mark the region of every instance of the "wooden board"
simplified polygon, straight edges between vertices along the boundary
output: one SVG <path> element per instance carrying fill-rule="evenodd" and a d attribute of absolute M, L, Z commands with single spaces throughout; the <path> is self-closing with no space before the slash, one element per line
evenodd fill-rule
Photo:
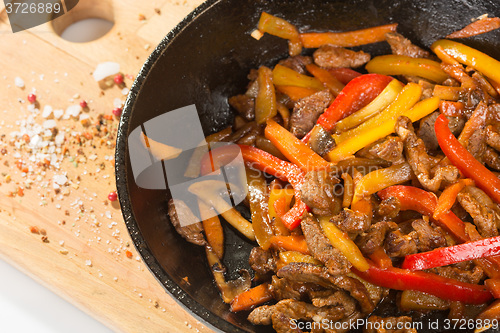
<path fill-rule="evenodd" d="M 64 20 L 74 20 L 96 15 L 113 19 L 115 24 L 112 30 L 102 38 L 88 43 L 73 43 L 63 40 L 54 32 L 53 24 L 68 24 L 53 22 L 26 31 L 12 34 L 2 2 L 0 9 L 0 33 L 2 40 L 0 51 L 0 175 L 0 257 L 30 275 L 58 294 L 118 332 L 211 332 L 168 295 L 139 258 L 128 235 L 117 202 L 108 202 L 108 192 L 115 190 L 113 160 L 117 120 L 106 120 L 106 124 L 94 130 L 101 114 L 110 115 L 116 99 L 125 100 L 121 87 L 115 86 L 102 90 L 91 75 L 99 62 L 110 61 L 119 62 L 123 73 L 135 77 L 148 55 L 170 29 L 199 4 L 202 0 L 156 0 L 146 1 L 124 0 L 80 0 L 78 6 Z M 63 133 L 65 141 L 59 149 L 48 153 L 47 159 L 61 159 L 59 167 L 55 162 L 45 167 L 43 155 L 36 155 L 36 149 L 30 148 L 24 139 L 32 144 L 37 130 L 46 120 L 41 114 L 45 107 L 66 110 L 68 106 L 77 104 L 83 99 L 88 102 L 88 108 L 81 112 L 90 116 L 90 125 L 86 127 L 76 118 L 55 120 L 58 133 Z M 36 89 L 38 112 L 30 107 L 26 96 Z M 30 137 L 12 138 L 11 133 L 24 131 L 31 133 Z M 56 190 L 53 183 L 64 175 L 68 180 Z M 41 130 L 41 142 L 54 145 L 54 136 L 44 137 Z M 21 89 L 15 85 L 15 77 L 24 79 L 25 87 Z M 125 78 L 125 86 L 130 87 L 133 79 Z M 44 235 L 30 232 L 36 226 Z M 109 131 L 106 137 L 104 127 Z"/>

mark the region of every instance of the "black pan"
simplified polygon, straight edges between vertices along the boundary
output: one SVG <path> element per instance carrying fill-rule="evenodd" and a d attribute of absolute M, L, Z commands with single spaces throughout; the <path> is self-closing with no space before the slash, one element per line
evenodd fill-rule
<path fill-rule="evenodd" d="M 169 111 L 192 104 L 196 105 L 205 135 L 218 131 L 232 123 L 233 114 L 227 102 L 227 97 L 243 92 L 248 81 L 246 77 L 249 70 L 263 64 L 272 65 L 287 55 L 287 43 L 268 34 L 258 41 L 249 36 L 256 26 L 260 13 L 266 11 L 289 20 L 303 31 L 321 30 L 346 31 L 395 22 L 399 23 L 398 31 L 420 46 L 429 47 L 432 42 L 470 23 L 471 19 L 487 13 L 491 16 L 500 16 L 499 0 L 442 0 L 352 0 L 348 1 L 294 0 L 210 0 L 201 5 L 168 34 L 149 57 L 137 78 L 128 97 L 120 123 L 116 151 L 116 178 L 119 197 L 125 221 L 134 243 L 150 270 L 169 293 L 194 314 L 213 327 L 226 332 L 271 332 L 267 327 L 255 327 L 246 321 L 246 314 L 232 314 L 221 300 L 208 267 L 203 249 L 188 243 L 178 236 L 169 223 L 166 208 L 169 190 L 147 190 L 137 186 L 132 175 L 127 139 L 131 131 L 150 119 Z M 226 232 L 226 255 L 224 262 L 232 273 L 245 266 L 251 245 L 228 228 Z M 500 60 L 500 33 L 496 31 L 476 37 L 461 41 Z M 386 43 L 379 43 L 361 48 L 374 56 L 390 52 Z"/>

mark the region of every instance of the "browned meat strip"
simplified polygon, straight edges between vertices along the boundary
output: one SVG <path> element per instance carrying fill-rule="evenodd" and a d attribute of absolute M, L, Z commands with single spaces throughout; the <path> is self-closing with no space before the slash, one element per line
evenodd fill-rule
<path fill-rule="evenodd" d="M 273 306 L 265 305 L 256 308 L 249 314 L 248 319 L 252 324 L 257 325 L 271 325 L 272 315 L 275 311 Z"/>
<path fill-rule="evenodd" d="M 479 266 L 469 267 L 466 269 L 462 269 L 457 267 L 450 266 L 446 266 L 442 267 L 439 267 L 428 270 L 437 274 L 448 278 L 457 280 L 462 282 L 474 284 L 478 284 L 482 280 L 484 276 L 484 272 Z"/>
<path fill-rule="evenodd" d="M 311 282 L 327 288 L 337 288 L 345 290 L 355 299 L 357 300 L 363 313 L 370 313 L 375 307 L 374 303 L 370 297 L 370 294 L 363 283 L 356 279 L 348 276 L 342 275 L 333 276 L 327 272 L 327 268 L 305 263 L 292 263 L 280 269 L 277 274 L 279 277 L 291 279 L 298 282 Z"/>
<path fill-rule="evenodd" d="M 304 234 L 309 250 L 313 256 L 324 263 L 327 268 L 329 273 L 333 275 L 345 274 L 349 272 L 351 265 L 345 256 L 337 249 L 333 247 L 322 231 L 318 222 L 314 220 L 315 219 L 308 214 L 301 222 L 301 228 Z"/>
<path fill-rule="evenodd" d="M 414 239 L 417 245 L 418 251 L 422 252 L 429 251 L 435 248 L 447 246 L 445 236 L 443 232 L 439 227 L 435 227 L 431 226 L 429 222 L 421 219 L 412 222 L 412 226 L 415 231 L 411 233 L 412 238 Z"/>
<path fill-rule="evenodd" d="M 400 200 L 394 197 L 389 197 L 381 202 L 378 207 L 377 212 L 377 214 L 381 217 L 385 219 L 393 219 L 399 214 L 401 206 Z"/>
<path fill-rule="evenodd" d="M 485 130 L 484 128 L 480 128 L 475 131 L 474 132 L 469 139 L 467 145 L 467 149 L 478 161 L 483 162 L 484 162 L 483 157 L 485 153 L 487 147 L 486 142 L 486 137 Z"/>
<path fill-rule="evenodd" d="M 398 225 L 396 223 L 383 221 L 371 225 L 367 232 L 359 236 L 356 240 L 356 242 L 363 254 L 368 255 L 372 254 L 378 247 L 383 246 L 384 241 L 386 236 L 388 232 L 393 231 L 398 229 Z"/>
<path fill-rule="evenodd" d="M 331 45 L 326 45 L 321 47 L 313 53 L 314 62 L 321 67 L 327 68 L 340 67 L 349 67 L 354 68 L 359 67 L 363 65 L 368 62 L 371 58 L 370 54 L 360 51 L 356 52 L 348 49 Z"/>
<path fill-rule="evenodd" d="M 368 318 L 368 322 L 363 330 L 364 333 L 417 333 L 417 330 L 413 328 L 406 328 L 405 323 L 412 323 L 412 318 L 408 316 L 392 317 L 385 317 L 385 318 L 374 315 Z M 397 329 L 401 326 L 402 328 Z"/>
<path fill-rule="evenodd" d="M 291 318 L 280 312 L 276 311 L 275 311 L 272 316 L 273 329 L 278 333 L 301 333 L 303 332 L 300 328 L 292 326 L 291 323 Z"/>
<path fill-rule="evenodd" d="M 333 99 L 331 94 L 327 89 L 319 92 L 315 93 L 296 102 L 290 118 L 290 130 L 296 137 L 301 138 L 307 134 L 312 129 L 320 115 L 321 115 L 330 104 Z"/>
<path fill-rule="evenodd" d="M 365 231 L 370 227 L 371 222 L 368 216 L 362 213 L 356 212 L 346 208 L 338 214 L 333 217 L 330 221 L 337 225 L 340 229 L 346 232 L 351 233 L 356 235 Z"/>
<path fill-rule="evenodd" d="M 252 121 L 255 116 L 255 99 L 245 94 L 242 94 L 230 97 L 228 101 L 231 106 L 244 118 L 248 121 Z"/>
<path fill-rule="evenodd" d="M 411 41 L 400 34 L 395 32 L 390 32 L 385 35 L 386 40 L 389 44 L 391 48 L 392 53 L 398 55 L 403 55 L 415 58 L 430 58 L 430 53 L 415 45 L 411 43 Z"/>
<path fill-rule="evenodd" d="M 472 186 L 467 186 L 458 194 L 457 199 L 461 206 L 470 214 L 474 221 L 474 223 L 477 227 L 480 234 L 484 238 L 496 236 L 498 235 L 498 226 L 500 226 L 500 216 L 498 212 L 498 209 L 491 199 L 481 190 Z"/>
<path fill-rule="evenodd" d="M 270 251 L 265 250 L 260 247 L 254 247 L 251 251 L 249 259 L 249 263 L 251 267 L 255 272 L 259 274 L 264 275 L 268 273 L 276 271 L 276 263 L 275 259 Z"/>
<path fill-rule="evenodd" d="M 486 164 L 491 168 L 500 171 L 500 156 L 496 151 L 489 147 L 487 147 L 484 154 L 483 159 Z"/>
<path fill-rule="evenodd" d="M 326 170 L 321 170 L 319 171 L 311 171 L 306 174 L 304 183 L 301 188 L 301 198 L 311 209 L 314 214 L 321 215 L 330 215 L 338 213 L 341 207 L 340 198 L 335 195 L 336 186 L 339 182 L 338 178 L 333 176 Z"/>
<path fill-rule="evenodd" d="M 435 192 L 440 188 L 442 181 L 453 182 L 457 180 L 459 176 L 459 171 L 454 165 L 440 166 L 436 166 L 438 159 L 432 157 L 427 154 L 424 143 L 414 132 L 413 126 L 409 118 L 402 116 L 398 118 L 395 128 L 397 133 L 404 142 L 405 150 L 405 154 L 412 170 L 423 187 L 427 190 Z"/>
<path fill-rule="evenodd" d="M 500 135 L 496 129 L 492 125 L 488 125 L 486 128 L 486 141 L 488 145 L 489 145 L 498 151 L 500 151 Z"/>
<path fill-rule="evenodd" d="M 403 150 L 404 146 L 402 140 L 398 137 L 390 136 L 386 138 L 378 141 L 373 144 L 368 146 L 364 148 L 358 152 L 357 156 L 368 158 L 379 158 L 383 160 L 387 161 L 393 164 L 399 164 L 405 162 L 403 154 Z"/>
<path fill-rule="evenodd" d="M 168 203 L 168 213 L 170 217 L 170 221 L 178 233 L 184 238 L 191 243 L 202 246 L 206 245 L 207 243 L 204 237 L 202 224 L 198 222 L 199 220 L 193 213 L 189 207 L 181 200 L 170 199 Z M 185 226 L 181 226 L 181 220 L 184 221 Z"/>
<path fill-rule="evenodd" d="M 306 74 L 306 70 L 305 66 L 312 63 L 312 58 L 309 56 L 304 56 L 298 55 L 300 56 L 295 56 L 284 59 L 279 61 L 279 65 L 285 66 L 292 69 L 301 74 Z"/>
<path fill-rule="evenodd" d="M 302 300 L 306 300 L 310 298 L 310 295 L 324 289 L 317 285 L 310 283 L 299 283 L 285 278 L 281 279 L 274 275 L 272 278 L 271 291 L 273 295 L 274 299 L 279 300 L 287 299 Z"/>
<path fill-rule="evenodd" d="M 404 235 L 400 230 L 396 230 L 388 233 L 385 242 L 385 247 L 387 254 L 391 257 L 403 257 L 407 255 L 417 253 L 417 245 L 414 239 L 409 235 Z"/>
<path fill-rule="evenodd" d="M 434 128 L 435 122 L 440 113 L 438 112 L 434 112 L 429 115 L 423 118 L 420 122 L 420 126 L 417 132 L 418 137 L 422 139 L 424 143 L 427 150 L 430 151 L 438 150 L 439 146 L 435 132 Z M 464 118 L 458 117 L 447 117 L 449 121 L 449 127 L 453 134 L 456 135 L 460 134 L 464 126 L 465 122 Z"/>
<path fill-rule="evenodd" d="M 344 291 L 334 291 L 328 290 L 329 294 L 324 296 L 320 295 L 315 295 L 316 297 L 311 297 L 312 304 L 317 307 L 334 306 L 340 306 L 344 308 L 348 313 L 353 313 L 356 308 L 356 304 L 355 300 L 351 297 Z"/>

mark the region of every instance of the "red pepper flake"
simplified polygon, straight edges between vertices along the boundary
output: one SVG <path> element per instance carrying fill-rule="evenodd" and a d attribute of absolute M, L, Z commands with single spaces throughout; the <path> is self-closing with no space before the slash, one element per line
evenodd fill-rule
<path fill-rule="evenodd" d="M 88 105 L 86 101 L 85 100 L 81 100 L 83 101 L 79 101 L 81 102 L 79 103 L 82 109 L 85 109 Z"/>
<path fill-rule="evenodd" d="M 83 133 L 83 135 L 87 140 L 91 140 L 93 138 L 93 134 L 88 131 L 87 131 Z"/>
<path fill-rule="evenodd" d="M 120 85 L 124 83 L 124 78 L 123 74 L 119 74 L 121 73 L 114 75 L 114 82 L 118 85 Z"/>
<path fill-rule="evenodd" d="M 29 228 L 30 232 L 35 234 L 39 234 L 40 232 L 39 228 L 36 226 L 30 226 Z"/>
<path fill-rule="evenodd" d="M 17 195 L 21 197 L 25 196 L 24 195 L 24 191 L 23 187 L 21 187 L 19 186 L 17 190 Z"/>
<path fill-rule="evenodd" d="M 30 93 L 27 98 L 29 102 L 33 104 L 34 103 L 36 102 L 36 95 L 32 93 Z"/>
<path fill-rule="evenodd" d="M 122 112 L 122 108 L 116 107 L 118 108 L 114 108 L 112 111 L 113 115 L 115 115 L 117 117 L 121 116 Z"/>
<path fill-rule="evenodd" d="M 116 201 L 118 197 L 116 191 L 113 191 L 109 193 L 108 196 L 108 200 L 112 202 Z"/>
<path fill-rule="evenodd" d="M 27 143 L 31 142 L 30 141 L 30 136 L 28 134 L 24 134 L 22 137 L 23 140 Z"/>
<path fill-rule="evenodd" d="M 15 163 L 16 167 L 20 170 L 22 170 L 23 164 L 24 163 L 20 160 L 17 160 Z"/>
<path fill-rule="evenodd" d="M 133 255 L 131 251 L 127 250 L 126 253 L 126 257 L 128 258 L 132 258 Z"/>

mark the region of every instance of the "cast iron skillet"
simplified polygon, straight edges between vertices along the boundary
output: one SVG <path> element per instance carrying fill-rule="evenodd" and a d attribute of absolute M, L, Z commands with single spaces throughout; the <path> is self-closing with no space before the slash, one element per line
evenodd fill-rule
<path fill-rule="evenodd" d="M 270 332 L 270 328 L 252 325 L 246 321 L 246 314 L 232 314 L 221 300 L 206 262 L 204 250 L 183 240 L 172 228 L 167 217 L 166 204 L 169 197 L 168 191 L 142 189 L 137 186 L 132 175 L 127 144 L 128 133 L 146 121 L 171 110 L 193 104 L 197 107 L 205 135 L 220 130 L 232 123 L 233 114 L 227 102 L 227 97 L 243 92 L 248 81 L 246 76 L 250 69 L 263 65 L 273 66 L 279 59 L 287 56 L 287 44 L 283 40 L 267 35 L 258 42 L 249 35 L 256 26 L 260 13 L 266 11 L 289 20 L 303 31 L 322 30 L 347 31 L 395 22 L 399 23 L 398 31 L 420 46 L 429 47 L 432 42 L 468 24 L 471 19 L 487 13 L 491 16 L 500 16 L 500 8 L 495 0 L 442 0 L 352 0 L 348 1 L 294 0 L 208 0 L 190 14 L 164 38 L 145 63 L 133 86 L 126 102 L 119 128 L 116 153 L 116 178 L 120 202 L 126 224 L 135 245 L 151 271 L 168 292 L 193 313 L 214 328 L 227 332 Z M 234 278 L 238 269 L 246 267 L 249 250 L 253 246 L 226 227 L 226 254 L 224 261 Z M 500 60 L 500 33 L 496 31 L 461 41 Z M 387 43 L 379 43 L 361 48 L 373 55 L 390 53 Z"/>

